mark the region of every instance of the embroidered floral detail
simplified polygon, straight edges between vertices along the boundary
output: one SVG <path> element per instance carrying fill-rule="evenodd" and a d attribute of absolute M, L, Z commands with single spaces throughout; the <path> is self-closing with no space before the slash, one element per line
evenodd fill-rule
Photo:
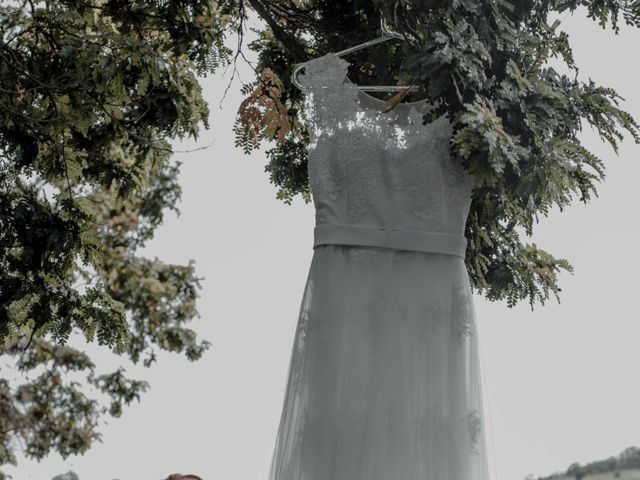
<path fill-rule="evenodd" d="M 299 79 L 310 97 L 301 113 L 310 126 L 312 144 L 316 142 L 321 134 L 333 135 L 345 120 L 338 115 L 344 114 L 344 98 L 339 94 L 340 86 L 346 75 L 347 62 L 330 54 L 306 62 L 304 70 Z"/>
<path fill-rule="evenodd" d="M 299 319 L 297 328 L 300 339 L 296 347 L 301 350 L 304 349 L 308 332 L 308 329 L 311 318 L 312 301 L 313 295 L 311 293 L 314 289 L 315 279 L 314 281 L 315 267 L 313 260 L 310 269 L 312 273 L 308 276 L 305 288 L 305 293 L 303 297 L 303 301 L 301 305 Z"/>
<path fill-rule="evenodd" d="M 391 187 L 399 196 L 402 205 L 423 221 L 425 228 L 436 228 L 442 224 L 443 211 L 442 206 L 442 183 L 439 171 L 439 165 L 426 156 L 420 155 L 404 155 L 392 160 L 388 173 Z"/>
<path fill-rule="evenodd" d="M 338 197 L 344 188 L 344 165 L 325 158 L 315 158 L 309 159 L 308 168 L 312 194 L 318 204 L 324 199 L 335 202 Z M 324 213 L 323 208 L 316 208 L 316 224 L 324 224 L 326 219 Z"/>
<path fill-rule="evenodd" d="M 358 155 L 347 162 L 347 186 L 346 190 L 347 202 L 347 220 L 351 223 L 357 222 L 371 206 L 375 205 L 375 198 L 374 193 L 381 181 L 381 171 L 380 164 L 369 157 Z"/>
<path fill-rule="evenodd" d="M 302 112 L 309 129 L 312 141 L 308 157 L 308 168 L 314 200 L 317 207 L 317 223 L 327 222 L 325 211 L 330 206 L 339 207 L 336 212 L 344 211 L 343 223 L 358 223 L 365 220 L 367 212 L 378 213 L 377 199 L 385 199 L 385 204 L 406 213 L 406 218 L 397 219 L 414 227 L 437 231 L 463 232 L 471 196 L 471 179 L 460 163 L 450 158 L 451 125 L 446 114 L 427 125 L 422 125 L 422 117 L 433 105 L 425 103 L 415 105 L 399 104 L 389 112 L 383 112 L 382 101 L 370 98 L 347 78 L 349 62 L 330 53 L 307 62 L 301 80 L 307 94 L 306 105 Z"/>
<path fill-rule="evenodd" d="M 451 339 L 462 347 L 464 344 L 466 337 L 473 334 L 474 320 L 474 314 L 473 299 L 463 284 L 458 283 L 452 286 L 452 291 L 446 306 L 442 304 L 441 300 L 437 298 L 432 298 L 426 308 L 433 330 L 437 329 L 446 322 L 451 332 Z"/>
<path fill-rule="evenodd" d="M 479 439 L 481 431 L 482 425 L 477 409 L 474 409 L 467 414 L 467 427 L 469 435 L 470 440 L 471 452 L 477 455 L 479 454 Z"/>
<path fill-rule="evenodd" d="M 312 184 L 312 190 L 316 195 L 325 196 L 334 201 L 343 188 L 342 181 L 344 174 L 343 169 L 337 162 L 322 162 L 319 169 L 316 161 L 309 167 L 313 169 L 317 172 L 312 178 L 315 180 Z"/>
<path fill-rule="evenodd" d="M 452 299 L 451 316 L 451 325 L 453 337 L 457 342 L 459 346 L 463 346 L 466 337 L 472 334 L 473 330 L 473 310 L 472 299 L 463 285 L 458 284 L 454 286 Z"/>

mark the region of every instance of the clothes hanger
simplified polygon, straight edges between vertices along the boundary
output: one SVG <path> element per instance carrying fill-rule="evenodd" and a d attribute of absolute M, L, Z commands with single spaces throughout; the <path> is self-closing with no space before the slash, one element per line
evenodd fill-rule
<path fill-rule="evenodd" d="M 348 48 L 334 53 L 334 55 L 339 57 L 344 55 L 393 38 L 404 40 L 404 36 L 387 28 L 384 18 L 381 18 L 380 26 L 381 24 L 382 35 L 369 41 Z M 416 85 L 402 86 L 395 85 L 379 86 L 362 86 L 353 84 L 358 89 L 364 91 L 389 92 L 400 92 L 402 93 L 387 100 L 391 108 L 400 101 L 408 92 L 420 88 Z M 298 80 L 298 75 L 305 66 L 304 64 L 299 64 L 295 67 L 291 77 L 292 81 L 299 89 L 304 90 L 303 86 Z"/>

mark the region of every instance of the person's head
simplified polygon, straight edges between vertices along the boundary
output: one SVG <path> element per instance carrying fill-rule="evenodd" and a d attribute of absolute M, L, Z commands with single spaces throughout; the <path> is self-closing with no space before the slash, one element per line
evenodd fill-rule
<path fill-rule="evenodd" d="M 166 480 L 203 480 L 202 478 L 196 475 L 192 474 L 188 474 L 184 475 L 180 474 L 171 474 L 170 476 L 165 479 Z"/>

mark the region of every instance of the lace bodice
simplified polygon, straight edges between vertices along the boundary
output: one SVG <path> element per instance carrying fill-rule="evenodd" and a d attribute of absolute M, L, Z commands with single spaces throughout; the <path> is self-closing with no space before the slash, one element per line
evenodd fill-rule
<path fill-rule="evenodd" d="M 422 115 L 434 106 L 424 101 L 397 104 L 390 112 L 384 112 L 384 102 L 360 90 L 346 76 L 349 62 L 330 53 L 306 63 L 300 80 L 307 94 L 307 105 L 303 114 L 311 135 L 311 145 L 308 157 L 308 168 L 316 214 L 316 225 L 343 224 L 430 231 L 463 235 L 471 200 L 472 178 L 459 163 L 453 161 L 450 155 L 451 124 L 445 114 L 428 125 L 422 125 Z"/>

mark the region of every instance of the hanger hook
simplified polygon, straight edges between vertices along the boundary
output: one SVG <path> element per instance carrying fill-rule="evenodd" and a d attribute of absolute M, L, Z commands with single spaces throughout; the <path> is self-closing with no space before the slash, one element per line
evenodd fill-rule
<path fill-rule="evenodd" d="M 381 28 L 382 32 L 382 36 L 390 37 L 394 37 L 399 39 L 403 41 L 405 37 L 400 33 L 394 32 L 388 29 L 385 18 L 381 16 L 380 23 Z M 293 71 L 291 75 L 292 83 L 298 87 L 298 88 L 303 89 L 302 85 L 298 82 L 298 75 L 303 68 L 306 66 L 302 63 L 296 66 Z M 369 43 L 376 43 L 381 39 L 374 39 L 374 41 Z"/>
<path fill-rule="evenodd" d="M 386 20 L 385 18 L 381 16 L 380 25 L 383 35 L 387 36 L 396 37 L 394 38 L 404 39 L 403 35 L 393 31 L 389 30 L 386 24 Z"/>
<path fill-rule="evenodd" d="M 294 85 L 300 89 L 303 89 L 303 87 L 299 82 L 297 77 L 300 71 L 305 67 L 304 63 L 301 63 L 296 66 L 291 76 L 292 81 Z"/>

